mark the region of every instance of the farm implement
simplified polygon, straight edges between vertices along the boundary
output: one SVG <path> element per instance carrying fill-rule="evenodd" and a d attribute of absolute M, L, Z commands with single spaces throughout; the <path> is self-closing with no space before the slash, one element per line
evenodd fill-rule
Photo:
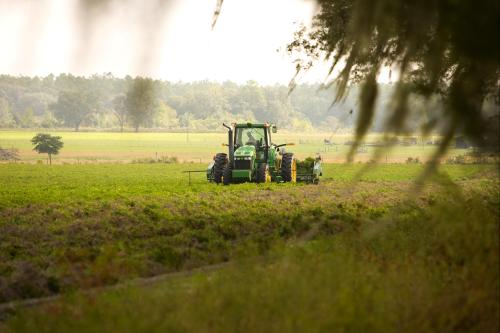
<path fill-rule="evenodd" d="M 299 182 L 318 183 L 322 174 L 321 163 L 321 157 L 309 158 L 301 162 L 297 160 L 292 152 L 287 151 L 285 147 L 295 145 L 292 143 L 276 144 L 271 141 L 271 133 L 277 133 L 277 126 L 268 124 L 241 123 L 230 126 L 223 124 L 228 130 L 228 143 L 223 145 L 228 147 L 228 153 L 217 153 L 206 171 L 208 181 L 226 185 L 234 183 L 253 182 L 261 183 L 278 182 Z"/>

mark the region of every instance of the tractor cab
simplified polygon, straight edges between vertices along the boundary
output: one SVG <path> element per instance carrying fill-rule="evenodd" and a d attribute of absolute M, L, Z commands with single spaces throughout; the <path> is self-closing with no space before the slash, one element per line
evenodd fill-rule
<path fill-rule="evenodd" d="M 270 145 L 270 138 L 269 127 L 249 127 L 235 126 L 235 147 L 236 149 L 245 145 L 252 145 L 257 148 L 268 146 Z"/>
<path fill-rule="evenodd" d="M 267 131 L 264 127 L 259 128 L 235 127 L 235 148 L 241 147 L 245 145 L 252 145 L 257 148 L 263 146 L 268 140 Z"/>
<path fill-rule="evenodd" d="M 268 124 L 236 124 L 234 127 L 234 152 L 235 162 L 242 158 L 248 160 L 254 159 L 259 163 L 266 163 L 268 155 L 268 151 L 271 146 L 270 133 Z M 238 169 L 236 165 L 234 169 Z"/>

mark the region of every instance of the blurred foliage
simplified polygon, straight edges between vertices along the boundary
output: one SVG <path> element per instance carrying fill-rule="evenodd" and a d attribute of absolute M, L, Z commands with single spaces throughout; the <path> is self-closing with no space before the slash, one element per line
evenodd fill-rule
<path fill-rule="evenodd" d="M 222 6 L 224 0 L 217 0 L 216 7 L 214 11 L 212 23 L 212 29 L 214 29 L 217 21 L 220 14 L 220 13 Z"/>
<path fill-rule="evenodd" d="M 397 134 L 406 131 L 411 115 L 422 111 L 416 110 L 407 103 L 414 94 L 430 99 L 437 94 L 442 100 L 443 109 L 423 109 L 425 121 L 421 124 L 425 133 L 440 127 L 444 130 L 444 138 L 435 155 L 436 160 L 443 155 L 456 132 L 461 132 L 480 146 L 488 146 L 498 149 L 498 126 L 492 128 L 487 125 L 499 120 L 485 113 L 484 103 L 489 99 L 494 101 L 497 116 L 500 97 L 499 37 L 498 33 L 499 5 L 497 0 L 467 1 L 443 0 L 409 1 L 388 0 L 317 0 L 319 9 L 311 29 L 304 28 L 297 32 L 294 40 L 288 47 L 290 52 L 298 51 L 307 54 L 308 58 L 298 67 L 307 69 L 316 59 L 323 58 L 331 63 L 330 75 L 338 70 L 338 75 L 332 78 L 328 85 L 337 84 L 337 101 L 341 100 L 353 82 L 361 83 L 356 131 L 358 144 L 353 145 L 350 156 L 354 154 L 361 140 L 369 130 L 375 115 L 375 107 L 378 95 L 376 77 L 382 68 L 390 68 L 398 76 L 392 98 L 393 103 L 388 113 L 384 129 Z"/>

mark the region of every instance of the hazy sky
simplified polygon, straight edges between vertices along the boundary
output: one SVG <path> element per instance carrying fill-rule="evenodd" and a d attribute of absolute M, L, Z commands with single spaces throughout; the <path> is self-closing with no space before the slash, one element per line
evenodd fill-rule
<path fill-rule="evenodd" d="M 45 75 L 51 73 L 69 72 L 80 75 L 112 72 L 115 76 L 136 75 L 146 75 L 172 81 L 188 81 L 208 79 L 220 81 L 229 80 L 240 82 L 255 80 L 265 84 L 288 83 L 295 70 L 291 59 L 284 51 L 276 52 L 279 47 L 283 49 L 292 38 L 300 23 L 309 24 L 314 10 L 313 2 L 306 0 L 225 0 L 216 28 L 211 31 L 211 22 L 216 0 L 109 0 L 107 5 L 88 10 L 82 6 L 82 0 L 0 0 L 0 41 L 2 45 L 0 59 L 0 74 Z M 325 73 L 325 66 L 319 66 L 304 77 L 301 81 L 323 81 Z"/>

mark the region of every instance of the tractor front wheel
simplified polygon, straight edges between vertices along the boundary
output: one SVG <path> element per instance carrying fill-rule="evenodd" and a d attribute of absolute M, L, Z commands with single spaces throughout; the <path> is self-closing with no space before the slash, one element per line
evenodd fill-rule
<path fill-rule="evenodd" d="M 271 177 L 266 163 L 261 163 L 260 165 L 259 163 L 257 170 L 256 179 L 257 183 L 264 183 L 271 182 Z"/>
<path fill-rule="evenodd" d="M 225 166 L 228 164 L 227 154 L 223 153 L 217 153 L 215 157 L 213 169 L 214 177 L 214 182 L 218 184 L 222 182 L 223 175 Z"/>
<path fill-rule="evenodd" d="M 284 182 L 296 182 L 297 172 L 297 168 L 296 161 L 294 158 L 293 153 L 285 153 L 283 156 L 282 160 L 281 169 L 281 176 Z"/>
<path fill-rule="evenodd" d="M 230 164 L 231 163 L 227 163 L 224 169 L 223 174 L 223 183 L 224 185 L 228 185 L 232 183 L 232 168 Z"/>

